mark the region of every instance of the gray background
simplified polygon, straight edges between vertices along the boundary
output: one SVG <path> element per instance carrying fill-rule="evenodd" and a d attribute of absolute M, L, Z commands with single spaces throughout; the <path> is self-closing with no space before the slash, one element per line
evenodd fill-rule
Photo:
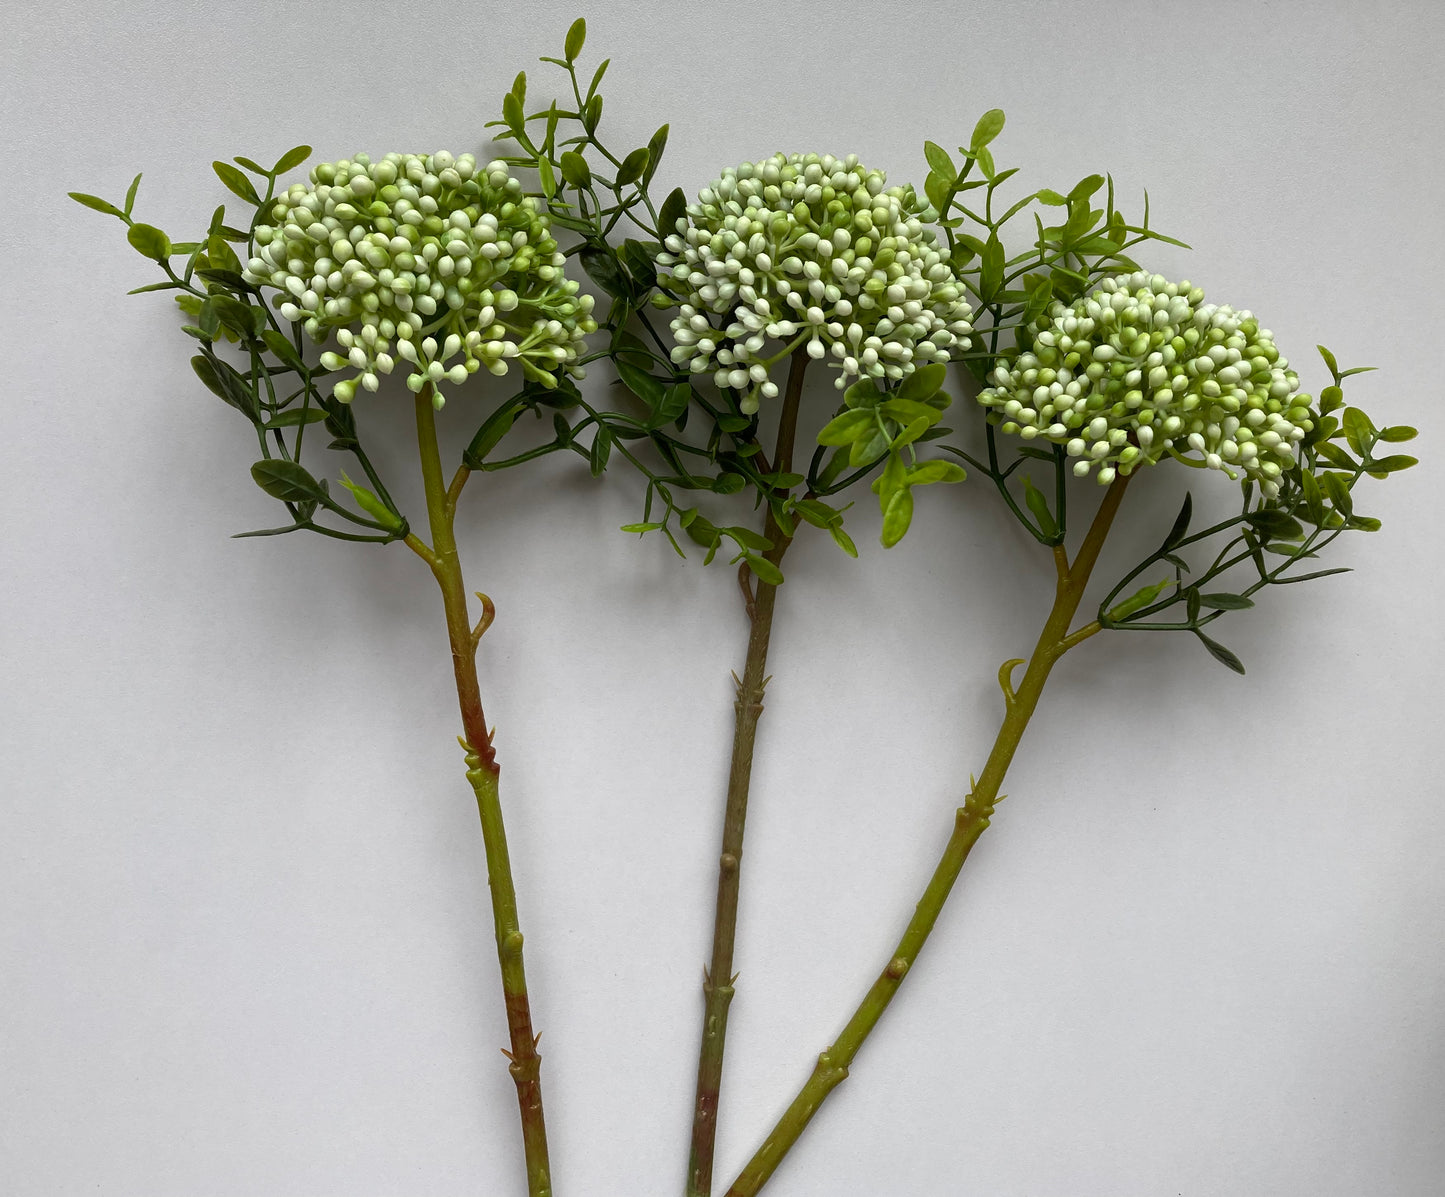
<path fill-rule="evenodd" d="M 207 164 L 240 152 L 268 161 L 302 140 L 332 159 L 364 149 L 479 149 L 514 72 L 526 67 L 541 96 L 575 4 L 12 4 L 0 28 L 5 163 L 0 579 L 0 1190 L 18 1195 L 517 1194 L 522 1182 L 479 839 L 453 736 L 457 723 L 435 588 L 412 555 L 304 538 L 228 540 L 277 516 L 248 478 L 249 432 L 193 379 L 167 298 L 123 294 L 155 277 L 112 221 L 66 202 L 69 188 L 116 198 L 143 168 L 137 215 L 183 236 L 227 198 Z M 937 1192 L 1015 1197 L 1436 1194 L 1445 1165 L 1445 963 L 1442 952 L 1438 466 L 1430 462 L 1362 495 L 1386 530 L 1343 539 L 1326 563 L 1358 572 L 1281 591 L 1219 626 L 1251 671 L 1238 679 L 1183 636 L 1099 636 L 1059 667 L 995 820 L 901 998 L 771 1189 L 780 1197 Z M 586 62 L 612 54 L 604 129 L 624 149 L 672 122 L 660 183 L 695 191 L 724 166 L 782 149 L 843 152 L 921 183 L 923 138 L 957 146 L 988 106 L 1010 117 L 995 152 L 1029 190 L 1109 168 L 1131 213 L 1148 185 L 1156 224 L 1196 247 L 1151 254 L 1150 263 L 1260 313 L 1313 391 L 1327 382 L 1312 345 L 1379 368 L 1347 392 L 1383 421 L 1416 423 L 1428 459 L 1440 445 L 1442 10 L 1437 3 L 775 4 L 594 4 Z M 500 610 L 481 655 L 520 884 L 559 1195 L 668 1194 L 680 1189 L 731 702 L 745 631 L 732 573 L 614 531 L 638 514 L 636 480 L 556 462 L 474 481 L 460 529 L 470 579 Z M 732 1176 L 886 957 L 1001 715 L 995 667 L 1029 649 L 1050 597 L 1050 563 L 979 484 L 928 490 L 905 545 L 883 554 L 870 495 L 849 515 L 864 554 L 856 563 L 811 536 L 789 558 L 757 764 L 718 1172 Z M 1163 532 L 1188 482 L 1208 509 L 1230 503 L 1227 485 L 1166 468 L 1136 484 L 1100 575 L 1116 575 Z M 357 401 L 408 509 L 419 508 L 405 392 Z M 454 450 L 473 417 L 460 395 L 444 414 Z M 804 419 L 816 429 L 834 398 L 818 385 Z"/>

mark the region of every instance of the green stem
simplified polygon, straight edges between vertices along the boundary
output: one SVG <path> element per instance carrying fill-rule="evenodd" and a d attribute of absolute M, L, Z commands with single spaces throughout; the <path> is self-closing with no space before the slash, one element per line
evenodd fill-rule
<path fill-rule="evenodd" d="M 463 727 L 467 774 L 477 799 L 489 876 L 495 933 L 510 1040 L 509 1070 L 517 1089 L 530 1197 L 552 1197 L 540 1078 L 540 1060 L 532 1027 L 515 891 L 498 792 L 499 769 L 482 707 L 475 657 L 477 643 L 489 620 L 490 602 L 483 597 L 484 616 L 475 629 L 470 625 L 465 586 L 457 552 L 453 526 L 456 497 L 467 475 L 460 470 L 449 491 L 443 480 L 430 384 L 415 398 L 418 439 L 432 540 L 430 547 L 411 534 L 406 541 L 431 567 L 442 593 Z"/>
<path fill-rule="evenodd" d="M 704 1018 L 699 1055 L 686 1197 L 708 1197 L 711 1188 L 728 1010 L 734 991 L 733 965 L 744 833 L 757 724 L 763 709 L 767 662 L 777 587 L 755 578 L 755 592 L 749 589 L 747 564 L 739 570 L 751 629 L 742 679 L 737 683 L 734 736 L 719 865 L 711 962 L 703 975 Z M 801 346 L 793 351 L 772 469 L 781 473 L 790 472 L 803 379 L 809 359 Z M 791 542 L 778 526 L 769 502 L 764 532 L 772 545 L 763 556 L 778 565 Z"/>
<path fill-rule="evenodd" d="M 1006 701 L 1006 714 L 983 770 L 956 816 L 953 833 L 904 933 L 889 960 L 836 1040 L 820 1055 L 813 1072 L 757 1152 L 727 1192 L 726 1197 L 754 1197 L 765 1184 L 832 1090 L 846 1078 L 852 1061 L 890 1003 L 926 941 L 974 844 L 988 827 L 1004 776 L 1039 700 L 1052 667 L 1065 652 L 1100 629 L 1095 621 L 1070 635 L 1069 628 L 1127 485 L 1127 475 L 1113 481 L 1072 564 L 1061 547 L 1054 547 L 1057 577 L 1055 600 L 1017 691 L 1011 686 L 1012 671 L 1022 660 L 1007 661 L 998 676 Z"/>

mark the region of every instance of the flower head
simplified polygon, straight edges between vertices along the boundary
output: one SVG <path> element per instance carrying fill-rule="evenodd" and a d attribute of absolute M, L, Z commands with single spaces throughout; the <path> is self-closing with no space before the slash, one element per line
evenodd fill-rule
<path fill-rule="evenodd" d="M 564 258 L 550 234 L 547 218 L 500 161 L 479 169 L 473 156 L 441 152 L 428 156 L 391 154 L 374 163 L 365 154 L 314 168 L 309 185 L 295 184 L 271 204 L 268 222 L 255 228 L 255 254 L 245 270 L 246 281 L 282 291 L 275 301 L 287 320 L 300 321 L 311 338 L 322 342 L 332 330 L 345 354 L 323 353 L 322 362 L 329 370 L 351 365 L 358 374 L 334 384 L 336 398 L 350 402 L 358 385 L 374 392 L 399 358 L 410 364 L 408 387 L 416 393 L 429 383 L 460 383 L 482 366 L 502 375 L 517 359 L 528 376 L 551 387 L 559 372 L 583 373 L 575 364 L 584 335 L 597 327 L 589 315 L 593 304 L 563 272 Z"/>
<path fill-rule="evenodd" d="M 947 260 L 926 223 L 936 215 L 907 187 L 886 187 L 883 173 L 862 168 L 856 156 L 776 155 L 759 163 L 742 163 L 705 188 L 665 243 L 674 289 L 686 295 L 672 327 L 676 344 L 671 358 L 698 374 L 712 368 L 717 385 L 743 391 L 742 411 L 756 412 L 760 399 L 778 395 L 769 369 L 800 345 L 815 359 L 831 357 L 840 370 L 837 386 L 843 389 L 853 377 L 900 380 L 921 364 L 945 361 L 968 342 L 972 312 Z"/>
<path fill-rule="evenodd" d="M 1035 324 L 1032 348 L 993 373 L 994 386 L 978 395 L 979 403 L 1000 411 L 1002 430 L 1028 439 L 1042 437 L 1065 446 L 1079 477 L 1094 471 L 1103 485 L 1168 455 L 1239 478 L 1240 472 L 1259 483 L 1264 495 L 1272 498 L 1297 444 L 1314 426 L 1310 395 L 1298 394 L 1298 378 L 1252 313 L 1203 302 L 1205 292 L 1187 282 L 1172 283 L 1157 275 L 1138 272 L 1104 280 L 1093 292 L 1067 306 L 1057 301 Z"/>

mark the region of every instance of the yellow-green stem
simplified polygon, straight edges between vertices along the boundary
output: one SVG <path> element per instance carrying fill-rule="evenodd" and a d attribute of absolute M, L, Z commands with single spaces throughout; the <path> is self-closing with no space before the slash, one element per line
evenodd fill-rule
<path fill-rule="evenodd" d="M 520 1110 L 529 1197 L 552 1197 L 540 1078 L 540 1061 L 531 1019 L 515 891 L 498 792 L 499 769 L 481 703 L 475 656 L 477 642 L 489 619 L 492 604 L 483 597 L 483 618 L 475 630 L 469 622 L 466 592 L 453 531 L 455 502 L 467 475 L 463 466 L 448 489 L 443 480 L 430 385 L 416 397 L 416 417 L 419 447 L 432 541 L 429 547 L 412 534 L 406 541 L 431 567 L 442 594 L 463 728 L 468 779 L 476 796 L 487 863 L 495 933 L 510 1041 L 509 1070 L 515 1084 Z"/>
<path fill-rule="evenodd" d="M 1005 698 L 1005 715 L 983 771 L 955 816 L 953 833 L 904 933 L 889 960 L 836 1040 L 820 1055 L 810 1077 L 727 1193 L 726 1197 L 755 1197 L 832 1091 L 846 1078 L 852 1061 L 890 1003 L 926 941 L 974 844 L 988 827 L 1004 777 L 1039 700 L 1052 667 L 1065 652 L 1100 629 L 1095 621 L 1070 635 L 1069 629 L 1126 487 L 1128 476 L 1120 476 L 1112 483 L 1072 564 L 1061 547 L 1055 549 L 1057 582 L 1054 603 L 1016 692 L 1009 682 L 1014 667 L 1023 661 L 1009 661 L 998 674 Z"/>
<path fill-rule="evenodd" d="M 692 1135 L 686 1189 L 687 1197 L 708 1197 L 711 1189 L 728 1011 L 733 994 L 733 966 L 744 834 L 757 724 L 763 708 L 767 664 L 777 587 L 757 578 L 755 592 L 749 590 L 747 565 L 740 574 L 747 601 L 750 633 L 743 675 L 737 686 L 734 736 L 718 874 L 712 953 L 703 979 L 704 1017 L 693 1111 Z M 793 352 L 772 467 L 779 474 L 790 471 L 803 379 L 809 359 L 800 347 Z M 775 565 L 780 563 L 791 541 L 778 526 L 769 505 L 764 532 L 772 546 L 763 555 Z"/>

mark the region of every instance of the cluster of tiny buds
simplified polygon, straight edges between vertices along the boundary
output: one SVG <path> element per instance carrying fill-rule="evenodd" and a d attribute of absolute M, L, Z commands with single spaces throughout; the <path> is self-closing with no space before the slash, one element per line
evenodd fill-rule
<path fill-rule="evenodd" d="M 1175 284 L 1143 271 L 1104 280 L 1093 292 L 1067 306 L 1058 301 L 1035 323 L 1032 347 L 992 375 L 993 386 L 979 394 L 979 402 L 1000 412 L 1002 430 L 1028 439 L 1042 437 L 1065 446 L 1079 477 L 1094 471 L 1101 485 L 1169 456 L 1239 478 L 1241 473 L 1257 482 L 1266 498 L 1277 494 L 1281 473 L 1290 466 L 1296 445 L 1314 427 L 1310 396 L 1298 393 L 1298 378 L 1252 313 L 1203 302 L 1204 292 L 1186 281 Z"/>
<path fill-rule="evenodd" d="M 668 236 L 659 263 L 672 269 L 662 282 L 684 300 L 671 326 L 675 343 L 671 359 L 699 374 L 711 369 L 717 385 L 742 392 L 741 411 L 751 413 L 779 392 L 769 369 L 800 346 L 815 360 L 830 357 L 839 369 L 838 388 L 861 376 L 898 381 L 922 364 L 945 361 L 968 345 L 972 310 L 928 223 L 937 214 L 919 203 L 912 187 L 887 187 L 884 174 L 861 167 L 856 156 L 780 155 L 724 171 Z M 768 356 L 767 342 L 784 343 Z"/>
<path fill-rule="evenodd" d="M 432 383 L 435 405 L 442 406 L 437 383 L 460 383 L 483 366 L 500 375 L 517 359 L 538 379 L 555 384 L 558 372 L 583 373 L 576 363 L 584 336 L 597 327 L 589 315 L 594 301 L 563 275 L 564 256 L 550 234 L 547 218 L 500 161 L 479 168 L 473 155 L 441 152 L 424 156 L 391 153 L 375 163 L 365 154 L 314 168 L 310 186 L 297 183 L 276 199 L 254 234 L 254 253 L 243 274 L 249 283 L 275 287 L 280 314 L 320 342 L 332 331 L 345 354 L 325 352 L 320 361 L 329 371 L 352 367 L 357 373 L 334 383 L 334 396 L 349 403 L 359 386 L 373 392 L 400 359 L 410 364 L 407 386 L 415 393 Z"/>

